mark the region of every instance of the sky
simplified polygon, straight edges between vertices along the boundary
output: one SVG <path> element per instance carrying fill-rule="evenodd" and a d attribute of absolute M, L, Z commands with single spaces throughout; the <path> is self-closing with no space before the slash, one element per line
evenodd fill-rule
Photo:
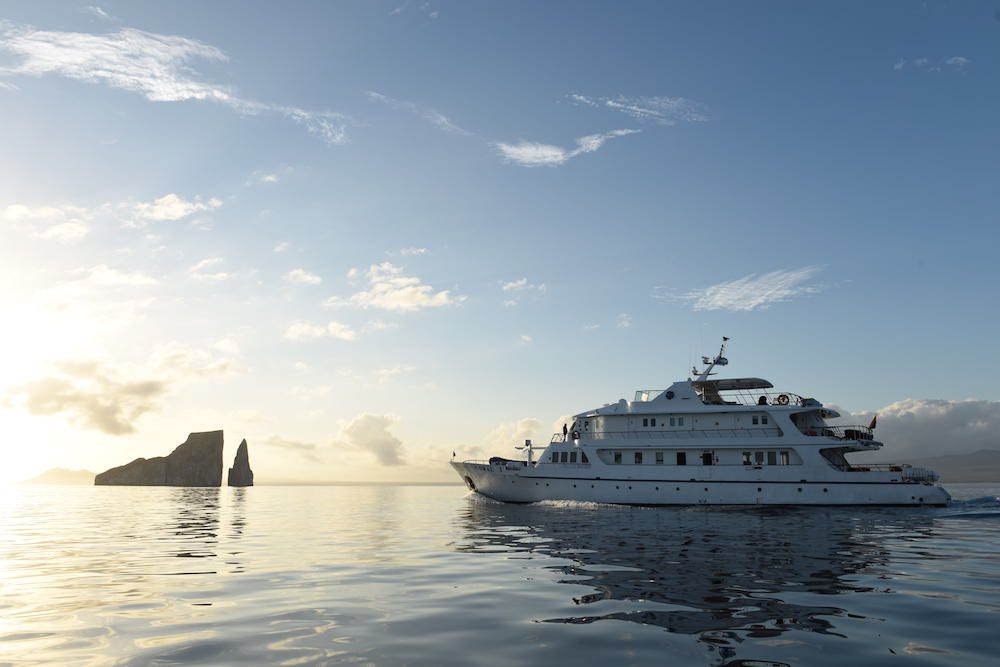
<path fill-rule="evenodd" d="M 693 363 L 731 336 L 727 375 L 766 377 L 778 387 L 816 398 L 862 420 L 876 412 L 889 453 L 928 455 L 1000 446 L 1000 356 L 995 349 L 1000 203 L 1000 6 L 995 2 L 394 2 L 6 2 L 0 6 L 0 417 L 5 461 L 0 481 L 24 479 L 52 467 L 100 469 L 168 452 L 192 431 L 225 429 L 227 460 L 245 437 L 258 481 L 453 481 L 448 458 L 506 455 L 527 436 L 544 443 L 566 416 L 686 378 Z"/>

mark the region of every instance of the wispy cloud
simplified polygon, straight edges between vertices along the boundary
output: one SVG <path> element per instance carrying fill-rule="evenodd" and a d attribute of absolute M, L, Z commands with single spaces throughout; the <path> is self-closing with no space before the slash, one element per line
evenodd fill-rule
<path fill-rule="evenodd" d="M 115 18 L 104 9 L 102 7 L 95 5 L 89 5 L 81 8 L 82 11 L 102 20 L 109 21 L 113 21 Z"/>
<path fill-rule="evenodd" d="M 278 253 L 283 253 L 290 249 L 291 245 L 289 241 L 282 241 L 275 244 L 273 248 L 273 252 Z"/>
<path fill-rule="evenodd" d="M 376 308 L 393 311 L 409 311 L 453 305 L 465 300 L 465 296 L 453 295 L 449 290 L 435 291 L 433 287 L 422 283 L 419 278 L 405 275 L 404 269 L 389 262 L 371 265 L 365 275 L 368 281 L 368 289 L 355 293 L 347 299 L 332 297 L 326 301 L 326 306 L 333 307 L 349 305 L 365 308 Z"/>
<path fill-rule="evenodd" d="M 787 301 L 797 296 L 821 292 L 822 286 L 806 283 L 823 268 L 815 265 L 791 270 L 779 270 L 764 274 L 750 274 L 741 278 L 704 288 L 692 290 L 684 294 L 678 295 L 665 294 L 666 298 L 690 303 L 695 311 L 712 310 L 749 311 L 768 308 L 772 304 Z"/>
<path fill-rule="evenodd" d="M 626 313 L 622 313 L 617 316 L 616 321 L 616 327 L 621 328 L 630 328 L 632 325 L 632 316 Z"/>
<path fill-rule="evenodd" d="M 895 62 L 893 67 L 894 71 L 901 71 L 905 69 L 912 69 L 931 72 L 941 72 L 948 69 L 957 70 L 961 70 L 971 63 L 970 59 L 962 56 L 954 56 L 934 61 L 927 57 L 920 57 L 909 59 L 899 59 Z"/>
<path fill-rule="evenodd" d="M 313 462 L 319 461 L 318 448 L 316 444 L 288 439 L 275 435 L 263 440 L 266 446 L 298 454 L 307 460 Z"/>
<path fill-rule="evenodd" d="M 275 113 L 305 127 L 328 143 L 339 144 L 346 142 L 346 116 L 332 112 L 317 112 L 296 107 L 261 102 L 239 96 L 230 87 L 209 83 L 201 79 L 194 65 L 199 61 L 220 62 L 229 60 L 221 50 L 203 42 L 179 36 L 157 34 L 129 28 L 112 33 L 98 34 L 36 30 L 30 27 L 9 27 L 0 34 L 0 49 L 20 57 L 21 61 L 13 66 L 0 68 L 0 75 L 42 76 L 51 74 L 93 83 L 103 83 L 111 87 L 138 93 L 155 102 L 207 101 L 224 105 L 244 115 Z"/>
<path fill-rule="evenodd" d="M 530 283 L 525 276 L 519 279 L 511 281 L 501 282 L 501 290 L 508 296 L 504 301 L 504 306 L 514 306 L 519 304 L 521 299 L 525 294 L 530 293 L 544 294 L 547 286 L 543 283 L 536 284 Z"/>
<path fill-rule="evenodd" d="M 298 320 L 291 323 L 286 329 L 284 336 L 287 340 L 298 341 L 330 337 L 346 341 L 353 341 L 358 338 L 357 333 L 348 325 L 335 321 L 331 321 L 325 325 L 316 324 L 306 321 Z"/>
<path fill-rule="evenodd" d="M 369 98 L 397 110 L 404 111 L 415 115 L 430 123 L 439 129 L 447 132 L 464 135 L 470 135 L 468 131 L 458 126 L 442 113 L 432 108 L 407 101 L 396 99 L 374 91 L 368 91 L 367 94 Z"/>
<path fill-rule="evenodd" d="M 630 129 L 619 129 L 607 133 L 584 136 L 576 140 L 577 147 L 573 149 L 568 149 L 555 145 L 530 142 L 522 140 L 514 144 L 496 142 L 494 145 L 506 161 L 523 167 L 561 166 L 573 158 L 583 154 L 596 152 L 607 140 L 636 133 L 640 130 Z"/>
<path fill-rule="evenodd" d="M 703 105 L 695 101 L 682 97 L 654 96 L 645 96 L 631 97 L 620 95 L 613 97 L 591 97 L 572 93 L 569 98 L 580 104 L 598 108 L 603 108 L 623 113 L 638 120 L 655 122 L 659 124 L 672 126 L 680 122 L 703 122 L 708 120 L 708 114 Z"/>
<path fill-rule="evenodd" d="M 322 278 L 318 275 L 303 269 L 297 268 L 286 273 L 284 277 L 286 281 L 296 284 L 317 285 L 322 283 Z"/>
<path fill-rule="evenodd" d="M 215 271 L 214 269 L 224 262 L 224 258 L 218 257 L 210 257 L 202 260 L 190 267 L 188 271 L 190 276 L 197 280 L 205 282 L 221 282 L 232 278 L 232 274 L 224 271 Z"/>
<path fill-rule="evenodd" d="M 399 254 L 404 257 L 411 256 L 417 256 L 425 254 L 428 252 L 428 248 L 418 247 L 407 247 L 399 249 Z"/>

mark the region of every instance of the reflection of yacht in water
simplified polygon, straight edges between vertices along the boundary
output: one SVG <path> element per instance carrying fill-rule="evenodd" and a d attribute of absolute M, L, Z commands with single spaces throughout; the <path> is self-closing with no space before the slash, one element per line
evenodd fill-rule
<path fill-rule="evenodd" d="M 668 512 L 606 507 L 523 506 L 471 501 L 460 517 L 461 536 L 456 546 L 459 551 L 488 554 L 506 553 L 508 558 L 544 557 L 553 559 L 525 565 L 527 569 L 543 568 L 558 572 L 574 604 L 572 613 L 535 620 L 551 623 L 586 624 L 614 620 L 657 626 L 677 635 L 697 635 L 699 642 L 724 660 L 751 649 L 746 645 L 797 632 L 837 635 L 870 631 L 857 625 L 870 599 L 859 600 L 855 594 L 885 594 L 892 574 L 892 550 L 896 541 L 911 544 L 932 536 L 933 517 L 877 508 L 860 512 L 834 508 L 807 512 L 793 508 L 769 508 L 748 512 L 707 511 L 689 507 Z"/>
<path fill-rule="evenodd" d="M 647 505 L 668 504 L 827 505 L 946 505 L 951 496 L 938 485 L 935 472 L 906 465 L 851 465 L 844 454 L 881 449 L 882 443 L 874 440 L 874 422 L 869 426 L 831 426 L 826 421 L 840 415 L 814 399 L 787 392 L 772 392 L 773 384 L 760 378 L 709 379 L 714 368 L 727 365 L 725 337 L 717 357 L 703 357 L 705 371 L 693 370 L 696 379 L 676 382 L 665 390 L 639 390 L 632 401 L 623 400 L 575 415 L 572 426 L 555 435 L 537 462 L 533 458 L 530 440 L 525 445 L 527 461 L 513 461 L 497 457 L 484 461 L 451 462 L 468 487 L 497 500 L 515 502 L 561 499 Z"/>

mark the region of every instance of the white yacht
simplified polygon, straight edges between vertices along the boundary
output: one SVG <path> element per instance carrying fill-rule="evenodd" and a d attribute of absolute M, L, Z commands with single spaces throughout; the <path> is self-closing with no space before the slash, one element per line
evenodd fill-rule
<path fill-rule="evenodd" d="M 576 415 L 535 459 L 532 441 L 525 441 L 526 460 L 452 461 L 452 465 L 470 489 L 496 500 L 510 502 L 569 500 L 642 505 L 883 505 L 942 506 L 951 501 L 948 492 L 936 484 L 938 476 L 932 471 L 903 464 L 851 464 L 844 456 L 851 452 L 877 452 L 883 445 L 874 438 L 874 425 L 834 426 L 826 422 L 840 415 L 817 400 L 786 391 L 774 391 L 771 382 L 758 378 L 711 379 L 714 369 L 728 365 L 725 353 L 728 338 L 724 338 L 718 356 L 702 358 L 704 371 L 692 370 L 694 379 L 677 382 L 664 390 L 639 390 L 632 401 L 623 400 Z"/>

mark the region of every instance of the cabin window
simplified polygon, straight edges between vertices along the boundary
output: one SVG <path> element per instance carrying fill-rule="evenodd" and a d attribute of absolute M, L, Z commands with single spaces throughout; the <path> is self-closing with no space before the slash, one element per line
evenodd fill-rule
<path fill-rule="evenodd" d="M 764 461 L 764 452 L 758 450 L 755 454 L 755 465 L 763 465 Z"/>
<path fill-rule="evenodd" d="M 585 420 L 584 424 L 584 428 L 585 430 L 589 430 L 589 420 Z"/>
<path fill-rule="evenodd" d="M 648 427 L 649 425 L 648 421 L 649 422 L 648 418 L 643 418 L 642 423 L 643 427 Z"/>
<path fill-rule="evenodd" d="M 686 465 L 686 452 L 676 452 L 676 465 Z"/>
<path fill-rule="evenodd" d="M 669 420 L 669 425 L 672 426 L 676 426 L 676 420 L 674 417 L 670 417 Z"/>
<path fill-rule="evenodd" d="M 789 465 L 789 453 L 786 451 L 780 451 L 780 465 Z"/>
<path fill-rule="evenodd" d="M 745 450 L 742 454 L 742 459 L 743 465 L 751 465 L 751 452 Z"/>
<path fill-rule="evenodd" d="M 684 417 L 678 417 L 678 426 L 683 426 L 684 424 Z"/>
<path fill-rule="evenodd" d="M 752 424 L 756 425 L 759 424 L 759 417 L 757 416 L 753 416 L 752 419 Z"/>
<path fill-rule="evenodd" d="M 777 453 L 774 451 L 767 451 L 767 465 L 777 465 Z"/>
<path fill-rule="evenodd" d="M 568 462 L 568 452 L 561 452 L 560 457 L 560 463 L 564 463 Z"/>
<path fill-rule="evenodd" d="M 764 424 L 768 424 L 768 417 L 765 415 L 761 417 L 761 423 Z"/>
<path fill-rule="evenodd" d="M 658 464 L 662 465 L 664 462 L 664 453 L 661 451 L 655 453 L 655 463 Z"/>
<path fill-rule="evenodd" d="M 557 452 L 552 452 L 550 457 L 552 463 L 558 463 L 559 459 L 559 453 Z"/>
<path fill-rule="evenodd" d="M 643 461 L 643 456 L 641 452 L 635 452 L 634 455 L 634 464 L 639 465 L 641 465 Z"/>
<path fill-rule="evenodd" d="M 577 461 L 577 451 L 576 453 L 575 451 L 570 453 L 569 458 L 569 463 L 576 463 Z"/>
<path fill-rule="evenodd" d="M 656 427 L 656 418 L 650 418 L 650 427 Z"/>
<path fill-rule="evenodd" d="M 581 451 L 580 453 L 581 457 L 581 462 L 587 464 L 585 463 L 589 463 L 589 460 L 586 454 L 586 453 Z"/>
<path fill-rule="evenodd" d="M 613 460 L 614 464 L 621 464 L 622 462 L 622 453 L 620 452 L 614 452 L 613 455 Z"/>
<path fill-rule="evenodd" d="M 712 452 L 702 452 L 702 465 L 713 465 L 713 456 Z"/>

